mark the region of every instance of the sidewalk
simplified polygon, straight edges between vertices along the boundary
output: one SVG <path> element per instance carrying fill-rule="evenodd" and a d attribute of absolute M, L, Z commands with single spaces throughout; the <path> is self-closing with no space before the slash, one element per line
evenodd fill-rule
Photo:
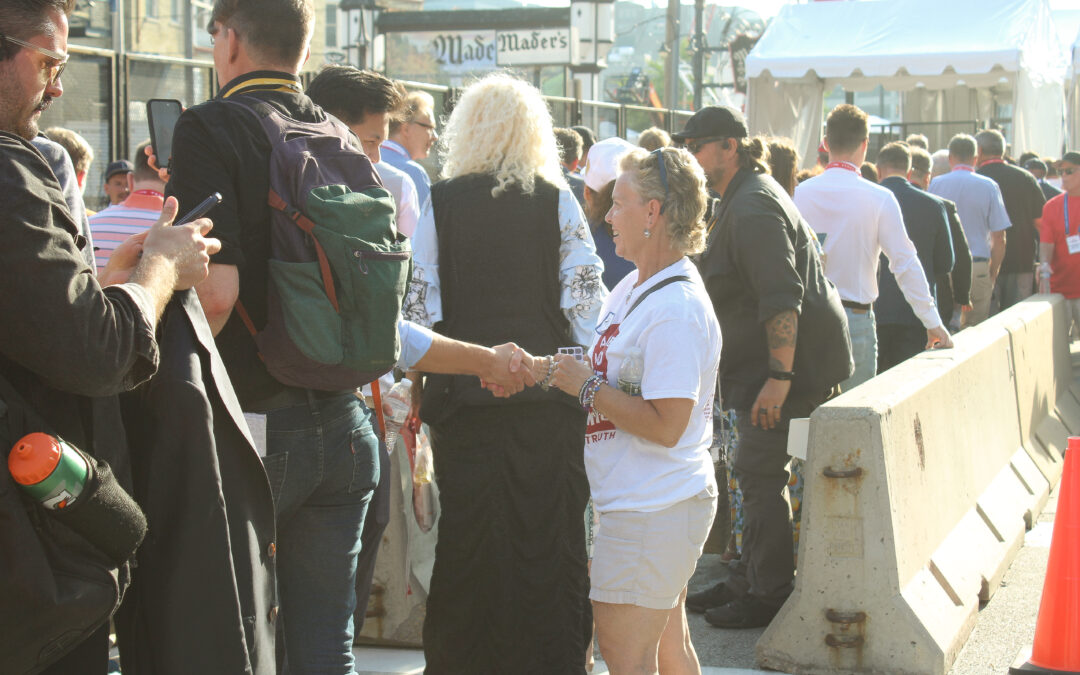
<path fill-rule="evenodd" d="M 1032 530 L 1026 533 L 1024 544 L 1004 577 L 1001 586 L 979 613 L 975 628 L 948 675 L 1004 675 L 1022 649 L 1032 641 L 1047 562 L 1058 493 L 1056 488 Z M 700 614 L 688 614 L 692 638 L 701 663 L 703 675 L 739 675 L 770 672 L 755 669 L 754 646 L 765 629 L 743 630 L 726 630 L 710 627 Z M 423 673 L 423 653 L 419 650 L 367 647 L 356 647 L 358 675 L 398 675 Z M 726 568 L 717 555 L 704 555 L 690 584 L 690 591 L 697 590 L 726 577 Z M 601 675 L 609 672 L 599 660 L 592 674 Z"/>

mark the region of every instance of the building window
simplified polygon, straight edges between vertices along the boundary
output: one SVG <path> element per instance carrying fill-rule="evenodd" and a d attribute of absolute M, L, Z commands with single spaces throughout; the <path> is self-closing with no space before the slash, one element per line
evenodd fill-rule
<path fill-rule="evenodd" d="M 158 4 L 157 0 L 145 0 L 145 16 L 148 18 L 158 18 Z"/>
<path fill-rule="evenodd" d="M 325 37 L 325 44 L 326 48 L 338 48 L 338 4 L 326 4 Z"/>

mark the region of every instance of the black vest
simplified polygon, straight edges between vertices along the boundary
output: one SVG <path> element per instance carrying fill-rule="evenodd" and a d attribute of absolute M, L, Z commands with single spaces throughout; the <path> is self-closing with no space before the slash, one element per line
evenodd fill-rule
<path fill-rule="evenodd" d="M 431 197 L 439 249 L 439 271 L 443 319 L 434 329 L 444 336 L 489 347 L 512 341 L 534 355 L 554 354 L 558 348 L 573 345 L 568 322 L 560 308 L 560 230 L 558 216 L 559 189 L 537 177 L 534 192 L 527 194 L 512 186 L 495 199 L 491 194 L 496 179 L 488 174 L 473 174 L 439 182 L 432 186 Z M 428 378 L 421 415 L 430 423 L 438 423 L 461 405 L 494 405 L 557 399 L 576 406 L 568 395 L 532 387 L 508 399 L 497 399 L 481 387 L 477 377 L 436 375 Z"/>

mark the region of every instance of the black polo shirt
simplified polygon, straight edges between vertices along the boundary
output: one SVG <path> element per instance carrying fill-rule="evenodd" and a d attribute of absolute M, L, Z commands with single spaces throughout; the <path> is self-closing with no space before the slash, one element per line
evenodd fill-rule
<path fill-rule="evenodd" d="M 257 71 L 239 77 L 226 84 L 216 98 L 184 111 L 175 128 L 170 180 L 165 193 L 179 199 L 181 215 L 214 192 L 220 192 L 224 200 L 207 215 L 215 222 L 211 235 L 222 241 L 222 250 L 211 259 L 212 263 L 237 266 L 239 274 L 239 299 L 257 327 L 265 326 L 267 307 L 270 209 L 268 205 L 270 144 L 257 118 L 250 112 L 226 100 L 238 96 L 259 98 L 294 120 L 313 122 L 325 120 L 325 113 L 304 94 L 297 76 L 283 72 Z M 297 391 L 273 379 L 259 358 L 254 341 L 235 310 L 215 340 L 244 411 L 263 411 L 298 401 Z"/>
<path fill-rule="evenodd" d="M 999 186 L 1011 225 L 1006 238 L 1006 251 L 1000 272 L 1005 273 L 1032 273 L 1034 268 L 1039 234 L 1033 222 L 1041 216 L 1045 198 L 1034 176 L 1024 169 L 999 161 L 992 160 L 981 165 L 977 172 L 994 180 Z"/>

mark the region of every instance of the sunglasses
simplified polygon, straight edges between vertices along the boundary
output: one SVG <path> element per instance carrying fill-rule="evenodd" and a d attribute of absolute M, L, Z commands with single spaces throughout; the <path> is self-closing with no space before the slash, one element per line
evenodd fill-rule
<path fill-rule="evenodd" d="M 666 166 L 663 155 L 663 148 L 659 148 L 649 153 L 657 159 L 659 175 L 664 191 L 664 197 L 658 214 L 663 214 L 665 209 L 669 194 Z"/>
<path fill-rule="evenodd" d="M 30 49 L 51 59 L 58 62 L 54 65 L 46 67 L 49 74 L 48 84 L 55 84 L 60 78 L 66 66 L 69 56 L 59 52 L 35 45 L 17 38 L 5 35 L 0 35 L 0 38 L 4 40 L 22 47 Z"/>
<path fill-rule="evenodd" d="M 1072 175 L 1075 171 L 1080 171 L 1080 169 L 1073 168 L 1071 169 L 1062 169 L 1058 172 L 1064 176 L 1068 176 Z"/>
<path fill-rule="evenodd" d="M 705 138 L 688 139 L 683 143 L 676 145 L 679 147 L 687 149 L 690 153 L 696 155 L 705 145 L 722 140 L 726 137 L 703 137 Z"/>

